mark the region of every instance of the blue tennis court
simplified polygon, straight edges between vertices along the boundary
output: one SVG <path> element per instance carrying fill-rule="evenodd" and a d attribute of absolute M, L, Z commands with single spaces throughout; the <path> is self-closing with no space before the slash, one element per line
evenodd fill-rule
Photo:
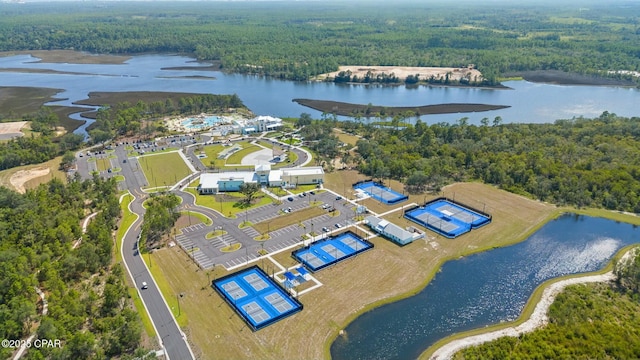
<path fill-rule="evenodd" d="M 408 196 L 404 195 L 393 190 L 379 183 L 371 181 L 361 182 L 354 185 L 354 189 L 359 189 L 363 191 L 373 198 L 383 203 L 388 204 L 394 204 L 408 199 Z"/>
<path fill-rule="evenodd" d="M 264 271 L 256 266 L 234 273 L 213 281 L 213 287 L 250 327 L 254 331 L 258 330 L 302 310 L 303 305 L 276 282 L 269 277 Z"/>
<path fill-rule="evenodd" d="M 408 219 L 444 236 L 450 238 L 454 238 L 474 229 L 490 223 L 491 219 L 489 215 L 480 213 L 469 209 L 458 203 L 454 203 L 446 199 L 440 198 L 428 203 L 423 206 L 407 211 L 404 216 Z"/>
<path fill-rule="evenodd" d="M 339 235 L 315 242 L 304 248 L 295 251 L 291 254 L 306 267 L 311 271 L 314 272 L 370 249 L 373 248 L 373 244 L 368 241 L 361 238 L 352 232 L 348 231 Z"/>

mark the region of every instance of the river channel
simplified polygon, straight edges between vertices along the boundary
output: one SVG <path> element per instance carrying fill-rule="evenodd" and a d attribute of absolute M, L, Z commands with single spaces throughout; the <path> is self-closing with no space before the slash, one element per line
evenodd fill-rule
<path fill-rule="evenodd" d="M 546 224 L 525 241 L 511 246 L 492 250 L 445 263 L 432 281 L 418 295 L 380 307 L 360 316 L 346 328 L 346 336 L 339 336 L 331 347 L 332 359 L 405 359 L 416 358 L 433 343 L 451 334 L 516 319 L 535 288 L 546 280 L 566 275 L 594 271 L 602 268 L 618 250 L 627 245 L 640 242 L 640 229 L 633 225 L 597 218 L 568 214 Z"/>
<path fill-rule="evenodd" d="M 640 101 L 640 90 L 633 88 L 589 86 L 566 86 L 532 83 L 524 81 L 511 81 L 503 83 L 512 89 L 489 89 L 456 87 L 351 85 L 316 82 L 294 82 L 240 74 L 226 74 L 222 72 L 198 70 L 196 66 L 207 66 L 184 56 L 155 55 L 135 56 L 125 63 L 115 65 L 93 64 L 62 64 L 40 63 L 28 54 L 0 58 L 0 69 L 13 69 L 9 71 L 0 71 L 0 86 L 18 86 L 43 87 L 65 89 L 58 96 L 67 100 L 56 103 L 60 105 L 70 105 L 75 101 L 87 98 L 88 93 L 94 91 L 118 92 L 123 91 L 148 91 L 229 94 L 237 94 L 255 114 L 283 117 L 296 117 L 305 112 L 319 119 L 322 113 L 292 102 L 292 98 L 303 98 L 389 106 L 415 106 L 448 103 L 474 103 L 511 106 L 510 108 L 480 113 L 425 115 L 420 118 L 428 123 L 453 122 L 467 116 L 470 124 L 479 124 L 481 119 L 486 117 L 492 120 L 499 115 L 504 123 L 548 123 L 560 119 L 570 119 L 574 117 L 595 117 L 606 111 L 629 117 L 640 115 L 637 105 Z M 15 70 L 20 69 L 45 69 L 76 74 L 48 73 L 31 73 Z M 169 67 L 194 66 L 188 70 L 162 70 Z"/>

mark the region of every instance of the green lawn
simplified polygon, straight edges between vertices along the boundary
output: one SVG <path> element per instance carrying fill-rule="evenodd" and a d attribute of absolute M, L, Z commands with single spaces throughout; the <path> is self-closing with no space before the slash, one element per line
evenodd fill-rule
<path fill-rule="evenodd" d="M 178 296 L 173 292 L 168 280 L 159 265 L 155 253 L 148 253 L 142 257 L 153 276 L 155 282 L 158 286 L 159 290 L 163 293 L 165 301 L 171 310 L 180 328 L 184 328 L 188 323 L 188 319 L 186 315 L 180 311 L 180 308 Z"/>
<path fill-rule="evenodd" d="M 197 218 L 202 221 L 205 225 L 209 226 L 213 224 L 213 223 L 212 219 L 205 215 L 201 213 L 194 211 L 188 210 L 184 210 L 180 212 L 181 214 L 189 216 L 193 216 Z"/>
<path fill-rule="evenodd" d="M 96 164 L 99 172 L 100 171 L 107 171 L 107 169 L 111 168 L 111 163 L 110 159 L 106 158 L 96 158 Z"/>
<path fill-rule="evenodd" d="M 258 140 L 257 143 L 262 146 L 269 149 L 273 149 L 274 145 L 272 142 L 263 140 Z"/>
<path fill-rule="evenodd" d="M 149 188 L 153 188 L 165 186 L 170 186 L 174 184 L 191 173 L 181 156 L 176 152 L 171 152 L 158 155 L 149 155 L 138 158 L 141 167 L 144 172 L 147 179 Z"/>
<path fill-rule="evenodd" d="M 236 152 L 229 156 L 227 160 L 227 164 L 240 164 L 243 158 L 251 153 L 256 152 L 262 150 L 262 148 L 256 145 L 245 142 L 240 142 L 239 145 L 242 145 L 242 150 Z"/>
<path fill-rule="evenodd" d="M 298 186 L 294 188 L 288 189 L 291 193 L 298 194 L 304 192 L 306 192 L 317 189 L 316 185 L 312 184 L 308 184 L 310 185 L 298 185 Z M 317 190 L 316 193 L 317 193 L 323 190 Z"/>
<path fill-rule="evenodd" d="M 200 195 L 194 188 L 187 188 L 186 191 L 192 193 L 196 198 L 196 204 L 202 206 L 210 208 L 223 214 L 224 217 L 235 218 L 246 210 L 272 203 L 274 199 L 264 194 L 259 194 L 260 198 L 254 199 L 252 205 L 245 208 L 243 203 L 244 195 L 237 192 L 229 192 L 225 194 L 238 200 L 236 201 L 228 201 L 220 202 L 216 201 L 216 197 L 213 195 Z"/>
<path fill-rule="evenodd" d="M 205 166 L 210 166 L 212 162 L 215 167 L 219 169 L 222 169 L 227 166 L 227 162 L 230 164 L 240 164 L 243 157 L 252 152 L 261 149 L 255 145 L 251 145 L 247 142 L 240 142 L 236 145 L 241 145 L 243 149 L 232 155 L 227 159 L 218 159 L 219 153 L 229 148 L 220 144 L 204 146 L 202 150 L 207 157 L 201 160 Z M 234 165 L 233 169 L 253 169 L 253 166 L 240 166 Z M 246 151 L 247 146 L 254 148 L 252 151 Z"/>

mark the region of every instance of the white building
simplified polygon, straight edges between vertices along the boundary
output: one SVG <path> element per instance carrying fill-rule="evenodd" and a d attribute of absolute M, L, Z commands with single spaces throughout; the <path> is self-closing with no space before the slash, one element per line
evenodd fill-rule
<path fill-rule="evenodd" d="M 298 185 L 313 184 L 320 184 L 324 182 L 324 173 L 323 168 L 319 166 L 309 167 L 286 168 L 282 169 L 283 174 L 282 175 L 283 186 L 294 187 Z"/>
<path fill-rule="evenodd" d="M 417 230 L 409 231 L 403 229 L 387 220 L 378 218 L 374 216 L 369 216 L 365 219 L 365 223 L 375 232 L 391 240 L 400 245 L 406 245 L 425 236 L 424 232 L 418 232 Z"/>
<path fill-rule="evenodd" d="M 299 185 L 314 184 L 321 184 L 324 180 L 324 173 L 322 167 L 315 167 L 289 168 L 276 170 L 272 170 L 270 165 L 266 164 L 256 166 L 254 171 L 243 171 L 212 173 L 204 173 L 200 175 L 200 183 L 197 188 L 199 194 L 215 194 L 219 192 L 235 191 L 239 191 L 241 185 L 245 183 L 257 183 L 264 186 L 277 187 L 291 187 Z"/>

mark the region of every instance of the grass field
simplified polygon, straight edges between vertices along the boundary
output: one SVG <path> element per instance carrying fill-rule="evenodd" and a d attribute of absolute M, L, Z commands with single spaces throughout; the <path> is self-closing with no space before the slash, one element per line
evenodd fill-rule
<path fill-rule="evenodd" d="M 316 185 L 310 184 L 308 185 L 299 185 L 294 188 L 288 189 L 291 193 L 295 194 L 299 194 L 305 192 L 306 192 L 317 189 Z"/>
<path fill-rule="evenodd" d="M 187 188 L 186 191 L 192 194 L 196 197 L 196 204 L 202 206 L 207 207 L 221 213 L 224 216 L 233 218 L 245 211 L 245 210 L 269 204 L 273 202 L 272 198 L 263 194 L 259 194 L 257 199 L 256 197 L 250 207 L 245 208 L 239 205 L 244 198 L 243 194 L 231 192 L 225 194 L 228 196 L 238 200 L 234 201 L 225 201 L 219 202 L 214 195 L 200 195 L 195 188 Z"/>
<path fill-rule="evenodd" d="M 355 146 L 357 142 L 360 138 L 354 135 L 349 134 L 342 131 L 337 131 L 339 130 L 334 129 L 334 135 L 336 135 L 341 142 L 348 144 L 352 146 Z"/>
<path fill-rule="evenodd" d="M 198 222 L 201 222 L 208 226 L 212 225 L 213 223 L 212 219 L 205 215 L 196 211 L 186 210 L 184 210 L 180 212 L 182 216 L 194 218 L 198 220 Z M 183 227 L 189 226 L 188 224 L 184 226 Z"/>
<path fill-rule="evenodd" d="M 227 165 L 227 163 L 232 164 L 233 170 L 237 169 L 240 170 L 253 169 L 253 166 L 248 166 L 236 165 L 240 164 L 243 157 L 252 152 L 260 150 L 260 147 L 250 144 L 247 142 L 238 142 L 233 144 L 241 145 L 243 149 L 232 155 L 227 159 L 218 159 L 219 153 L 229 148 L 219 144 L 210 145 L 204 146 L 202 150 L 206 155 L 208 157 L 202 159 L 204 166 L 210 166 L 212 161 L 215 167 L 219 169 L 224 169 Z M 241 157 L 237 157 L 239 153 L 242 153 Z M 248 151 L 249 147 L 253 150 Z M 231 170 L 230 168 L 225 170 Z"/>
<path fill-rule="evenodd" d="M 372 308 L 419 292 L 431 279 L 444 261 L 482 250 L 522 241 L 558 211 L 555 207 L 521 197 L 479 183 L 464 183 L 446 187 L 445 192 L 456 192 L 456 200 L 469 203 L 482 202 L 494 217 L 491 224 L 453 240 L 437 238 L 438 251 L 421 240 L 401 248 L 382 238 L 373 238 L 374 249 L 316 274 L 324 286 L 299 297 L 305 307 L 303 311 L 255 333 L 250 332 L 239 317 L 209 288 L 203 290 L 201 283 L 207 283 L 205 273 L 195 271 L 195 267 L 183 252 L 168 249 L 155 253 L 164 272 L 174 274 L 175 281 L 168 280 L 173 293 L 184 287 L 196 294 L 185 301 L 182 310 L 189 315 L 189 334 L 204 358 L 318 359 L 328 357 L 328 349 L 332 340 L 346 325 L 360 314 Z M 295 263 L 289 252 L 273 255 L 285 266 L 291 266 Z M 376 275 L 363 282 L 358 280 L 363 273 Z M 389 219 L 399 224 L 403 220 L 391 215 Z M 227 273 L 218 269 L 217 277 Z"/>
<path fill-rule="evenodd" d="M 181 156 L 176 152 L 166 153 L 156 155 L 148 155 L 139 158 L 139 162 L 149 184 L 150 189 L 151 188 L 174 185 L 178 181 L 191 173 Z"/>
<path fill-rule="evenodd" d="M 256 145 L 251 144 L 247 143 L 240 143 L 243 145 L 243 149 L 232 154 L 227 160 L 227 166 L 229 166 L 237 164 L 241 164 L 242 159 L 246 156 L 254 152 L 260 151 L 264 149 Z"/>

